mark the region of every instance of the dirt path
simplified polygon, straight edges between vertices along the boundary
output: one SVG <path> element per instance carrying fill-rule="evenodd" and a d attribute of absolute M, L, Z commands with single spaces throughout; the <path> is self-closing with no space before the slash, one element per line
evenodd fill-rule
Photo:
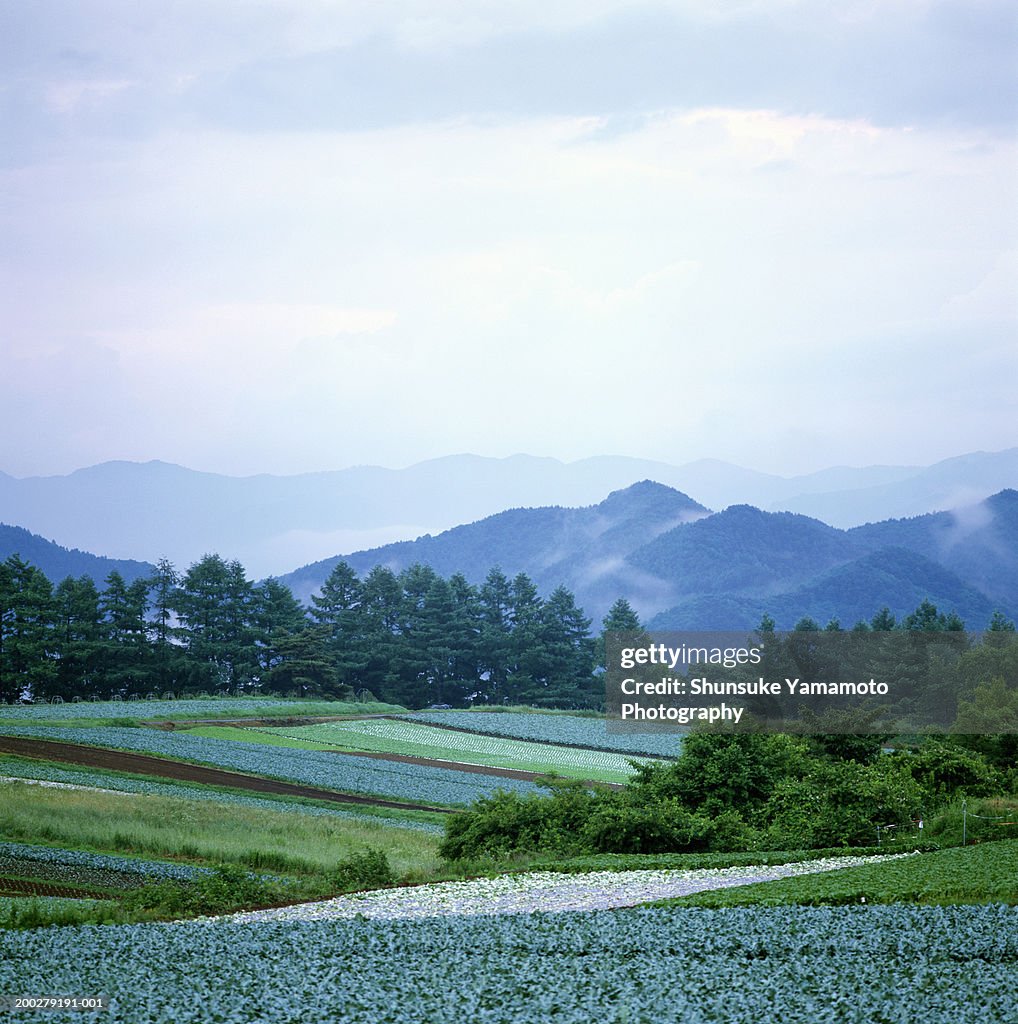
<path fill-rule="evenodd" d="M 373 806 L 401 810 L 416 810 L 456 813 L 447 808 L 342 793 L 210 767 L 165 759 L 152 756 L 54 741 L 0 736 L 0 752 L 115 771 L 119 771 L 278 795 L 309 798 L 337 803 Z"/>

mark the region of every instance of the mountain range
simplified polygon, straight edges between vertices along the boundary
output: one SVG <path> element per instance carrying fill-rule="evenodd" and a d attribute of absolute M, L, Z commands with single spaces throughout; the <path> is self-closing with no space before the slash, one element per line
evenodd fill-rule
<path fill-rule="evenodd" d="M 17 479 L 0 475 L 0 519 L 33 518 L 51 525 L 36 529 L 60 540 L 60 529 L 92 536 L 103 557 L 47 540 L 22 525 L 0 526 L 0 559 L 16 551 L 54 580 L 88 574 L 101 583 L 114 568 L 129 581 L 152 571 L 151 562 L 167 552 L 181 570 L 208 551 L 239 559 L 255 579 L 266 574 L 259 564 L 246 562 L 237 548 L 284 556 L 285 538 L 314 537 L 316 545 L 334 541 L 328 556 L 279 577 L 307 602 L 342 557 L 363 576 L 376 564 L 399 570 L 420 561 L 446 576 L 459 571 L 476 584 L 496 565 L 509 575 L 526 571 L 545 594 L 563 583 L 597 625 L 616 597 L 625 596 L 653 628 L 753 628 L 765 611 L 787 628 L 804 615 L 851 624 L 886 606 L 901 617 L 927 598 L 946 611 L 955 611 L 973 628 L 982 628 L 996 608 L 1015 618 L 1018 611 L 1018 491 L 1006 488 L 945 510 L 845 527 L 797 512 L 738 503 L 716 512 L 678 489 L 650 478 L 596 494 L 595 500 L 513 507 L 446 529 L 380 544 L 397 520 L 456 514 L 453 509 L 484 508 L 511 493 L 591 493 L 600 479 L 629 475 L 644 462 L 608 458 L 569 464 L 524 457 L 500 461 L 461 456 L 396 471 L 366 468 L 304 477 L 224 478 L 161 464 L 107 464 L 64 477 Z M 1004 475 L 1018 481 L 1017 449 L 991 455 L 976 453 L 904 476 L 904 467 L 834 470 L 782 482 L 819 504 L 842 492 L 866 501 L 933 500 L 930 495 L 977 494 Z M 685 467 L 654 467 L 694 475 L 711 494 L 736 484 L 773 494 L 779 480 L 717 463 L 702 462 Z M 369 540 L 357 550 L 337 542 L 339 536 Z M 197 555 L 174 558 L 174 544 Z M 145 554 L 145 560 L 124 557 L 126 548 Z"/>
<path fill-rule="evenodd" d="M 166 556 L 182 569 L 211 551 L 241 562 L 255 577 L 284 573 L 297 566 L 340 553 L 358 551 L 439 532 L 514 508 L 591 506 L 610 494 L 647 478 L 683 492 L 712 510 L 744 502 L 768 511 L 798 512 L 843 529 L 867 523 L 971 505 L 1018 482 L 1018 447 L 995 453 L 973 452 L 928 466 L 879 466 L 828 469 L 807 475 L 782 477 L 749 470 L 713 459 L 678 465 L 608 455 L 569 463 L 525 455 L 499 459 L 468 455 L 449 456 L 400 469 L 361 467 L 303 475 L 233 477 L 196 471 L 161 462 L 109 462 L 60 476 L 16 478 L 0 472 L 0 520 L 26 529 L 66 547 L 148 562 Z"/>
<path fill-rule="evenodd" d="M 495 564 L 509 576 L 526 571 L 545 594 L 559 584 L 567 585 L 596 625 L 616 598 L 624 595 L 653 629 L 751 629 L 768 612 L 783 629 L 807 615 L 826 623 L 832 617 L 847 625 L 870 618 L 885 605 L 901 618 L 927 598 L 944 611 L 956 611 L 971 629 L 983 629 L 997 608 L 1013 617 L 1018 609 L 1018 490 L 1004 490 L 979 503 L 956 510 L 842 530 L 806 516 L 737 505 L 713 514 L 683 493 L 648 480 L 614 493 L 592 508 L 555 508 L 515 509 L 440 534 L 354 553 L 344 558 L 362 577 L 377 564 L 398 571 L 420 561 L 443 575 L 460 572 L 477 585 Z M 280 577 L 304 601 L 319 588 L 340 558 L 335 556 Z"/>

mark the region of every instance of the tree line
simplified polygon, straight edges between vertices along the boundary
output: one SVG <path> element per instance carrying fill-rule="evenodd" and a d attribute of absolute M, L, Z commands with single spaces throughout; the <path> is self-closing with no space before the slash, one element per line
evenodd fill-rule
<path fill-rule="evenodd" d="M 307 609 L 275 578 L 253 583 L 240 563 L 211 554 L 180 573 L 164 558 L 151 576 L 128 583 L 114 570 L 101 591 L 90 577 L 66 578 L 54 587 L 44 573 L 15 554 L 0 564 L 0 702 L 57 697 L 65 700 L 224 691 L 343 697 L 366 690 L 379 699 L 416 707 L 434 703 L 521 702 L 559 706 L 594 706 L 602 699 L 594 678 L 595 646 L 588 619 L 564 585 L 543 599 L 526 572 L 510 578 L 494 567 L 479 588 L 458 574 L 446 579 L 419 563 L 398 573 L 379 565 L 361 579 L 346 562 L 339 562 Z M 618 622 L 629 628 L 637 621 L 630 611 Z"/>
<path fill-rule="evenodd" d="M 181 573 L 163 558 L 150 576 L 127 583 L 118 571 L 110 572 L 101 591 L 90 576 L 68 577 L 55 586 L 41 570 L 14 554 L 0 564 L 0 703 L 26 698 L 66 700 L 207 692 L 260 693 L 344 698 L 365 691 L 379 699 L 418 708 L 429 704 L 518 703 L 555 707 L 602 707 L 604 694 L 597 670 L 604 662 L 604 633 L 641 631 L 639 619 L 625 598 L 618 598 L 596 633 L 570 590 L 561 585 L 544 599 L 526 572 L 510 578 L 495 566 L 478 587 L 458 573 L 446 579 L 421 563 L 397 572 L 378 565 L 362 578 L 344 561 L 339 561 L 307 608 L 276 578 L 252 583 L 241 564 L 210 553 Z M 902 630 L 959 634 L 965 624 L 925 602 L 899 623 L 886 608 L 852 632 Z M 797 634 L 840 632 L 836 619 L 822 627 L 806 617 L 794 627 Z M 765 615 L 756 633 L 774 654 L 774 621 Z M 998 614 L 990 624 L 991 631 L 1013 631 L 1013 625 Z"/>

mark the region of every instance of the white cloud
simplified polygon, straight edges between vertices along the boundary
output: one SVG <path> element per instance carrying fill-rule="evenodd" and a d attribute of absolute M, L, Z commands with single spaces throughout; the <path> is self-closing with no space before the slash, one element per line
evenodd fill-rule
<path fill-rule="evenodd" d="M 901 338 L 942 330 L 945 314 L 973 329 L 970 356 L 984 318 L 1006 316 L 1014 293 L 1012 225 L 1000 214 L 1015 150 L 1010 141 L 948 129 L 876 127 L 865 121 L 721 107 L 651 112 L 620 133 L 605 132 L 606 118 L 577 117 L 459 119 L 359 132 L 233 133 L 179 128 L 6 177 L 10 344 L 20 350 L 98 343 L 116 354 L 120 385 L 144 413 L 137 431 L 98 430 L 94 457 L 159 457 L 211 469 L 291 471 L 360 462 L 406 463 L 456 450 L 505 455 L 522 450 L 571 458 L 607 451 L 677 460 L 713 454 L 740 460 L 797 436 L 821 454 L 840 436 L 840 461 L 890 461 L 882 441 L 891 405 L 919 417 L 936 395 L 918 391 Z M 830 369 L 849 350 L 863 368 L 880 359 L 889 386 L 875 401 L 866 394 L 866 372 L 846 378 Z M 58 410 L 39 408 L 34 458 L 52 458 L 64 445 Z M 925 443 L 958 450 L 946 420 Z M 1000 434 L 991 417 L 987 400 L 979 430 Z"/>

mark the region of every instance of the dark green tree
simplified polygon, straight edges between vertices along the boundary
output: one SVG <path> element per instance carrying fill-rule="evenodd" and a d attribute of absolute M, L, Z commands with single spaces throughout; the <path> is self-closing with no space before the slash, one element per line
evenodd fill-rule
<path fill-rule="evenodd" d="M 310 614 L 313 621 L 324 629 L 327 651 L 336 670 L 338 681 L 353 686 L 358 685 L 371 659 L 367 649 L 363 619 L 366 613 L 364 606 L 364 588 L 354 570 L 343 560 L 334 566 L 319 593 L 312 596 Z"/>
<path fill-rule="evenodd" d="M 102 665 L 104 630 L 98 590 L 91 577 L 83 575 L 76 580 L 69 576 L 60 582 L 54 592 L 54 648 L 56 655 L 56 677 L 53 683 L 53 692 L 66 699 L 106 695 L 105 679 L 101 671 Z"/>
<path fill-rule="evenodd" d="M 512 598 L 509 580 L 499 567 L 492 567 L 479 591 L 479 617 L 478 656 L 481 679 L 489 701 L 497 703 L 507 696 L 507 683 L 510 669 L 512 616 Z"/>
<path fill-rule="evenodd" d="M 25 696 L 40 697 L 48 695 L 56 673 L 52 655 L 53 635 L 53 602 L 52 585 L 43 572 L 13 554 L 0 567 L 0 699 L 9 703 Z"/>

